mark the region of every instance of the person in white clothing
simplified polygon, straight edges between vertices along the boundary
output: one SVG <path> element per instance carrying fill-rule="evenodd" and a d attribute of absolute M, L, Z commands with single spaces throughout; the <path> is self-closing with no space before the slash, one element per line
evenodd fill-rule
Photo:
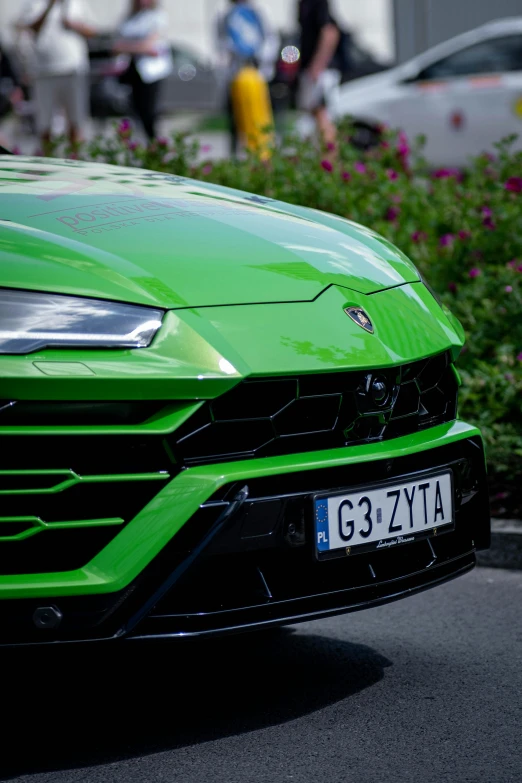
<path fill-rule="evenodd" d="M 170 45 L 163 32 L 168 29 L 168 21 L 166 13 L 159 8 L 156 0 L 132 0 L 130 14 L 121 26 L 119 32 L 119 37 L 114 46 L 114 52 L 130 55 L 129 66 L 124 78 L 132 89 L 133 105 L 134 111 L 150 140 L 155 139 L 159 96 L 162 83 L 171 72 L 173 67 Z"/>
<path fill-rule="evenodd" d="M 57 108 L 64 108 L 67 117 L 69 141 L 74 149 L 82 138 L 82 129 L 88 116 L 88 83 L 89 59 L 86 39 L 95 34 L 96 30 L 92 24 L 89 9 L 84 0 L 30 0 L 17 29 L 30 31 L 34 40 L 33 86 L 38 128 L 41 136 L 44 154 L 50 147 L 53 115 Z"/>

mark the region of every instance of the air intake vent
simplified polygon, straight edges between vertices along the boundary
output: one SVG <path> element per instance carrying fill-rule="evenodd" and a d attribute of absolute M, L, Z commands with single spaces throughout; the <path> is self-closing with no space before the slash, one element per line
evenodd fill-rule
<path fill-rule="evenodd" d="M 311 451 L 388 439 L 408 434 L 455 419 L 458 386 L 448 353 L 398 368 L 283 378 L 248 379 L 217 400 L 208 402 L 180 429 L 172 436 L 172 445 L 180 463 L 191 465 Z"/>

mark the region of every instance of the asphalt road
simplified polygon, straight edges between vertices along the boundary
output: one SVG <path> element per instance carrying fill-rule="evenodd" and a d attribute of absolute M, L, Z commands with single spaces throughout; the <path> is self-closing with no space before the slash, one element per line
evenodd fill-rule
<path fill-rule="evenodd" d="M 132 783 L 158 781 L 245 783 L 346 783 L 498 783 L 522 781 L 522 572 L 482 568 L 450 584 L 386 607 L 263 635 L 248 635 L 207 643 L 153 644 L 2 652 L 0 778 L 35 783 Z"/>

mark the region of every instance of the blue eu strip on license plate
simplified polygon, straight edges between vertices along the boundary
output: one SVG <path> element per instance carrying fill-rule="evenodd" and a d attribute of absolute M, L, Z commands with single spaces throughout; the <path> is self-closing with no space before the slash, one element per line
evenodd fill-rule
<path fill-rule="evenodd" d="M 349 554 L 376 549 L 385 549 L 412 542 L 417 538 L 449 531 L 454 526 L 454 508 L 453 477 L 450 470 L 438 474 L 424 475 L 406 482 L 367 487 L 327 496 L 315 496 L 314 501 L 314 515 L 316 546 L 318 554 L 337 551 Z"/>

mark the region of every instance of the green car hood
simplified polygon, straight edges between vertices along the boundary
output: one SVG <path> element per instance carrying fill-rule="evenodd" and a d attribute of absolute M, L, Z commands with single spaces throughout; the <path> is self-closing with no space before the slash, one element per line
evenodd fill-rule
<path fill-rule="evenodd" d="M 420 280 L 413 264 L 392 245 L 369 230 L 341 218 L 236 191 L 169 175 L 92 163 L 0 156 L 0 250 L 2 254 L 1 286 L 105 298 L 169 308 L 312 301 L 330 285 L 342 286 L 362 294 L 369 294 Z"/>

